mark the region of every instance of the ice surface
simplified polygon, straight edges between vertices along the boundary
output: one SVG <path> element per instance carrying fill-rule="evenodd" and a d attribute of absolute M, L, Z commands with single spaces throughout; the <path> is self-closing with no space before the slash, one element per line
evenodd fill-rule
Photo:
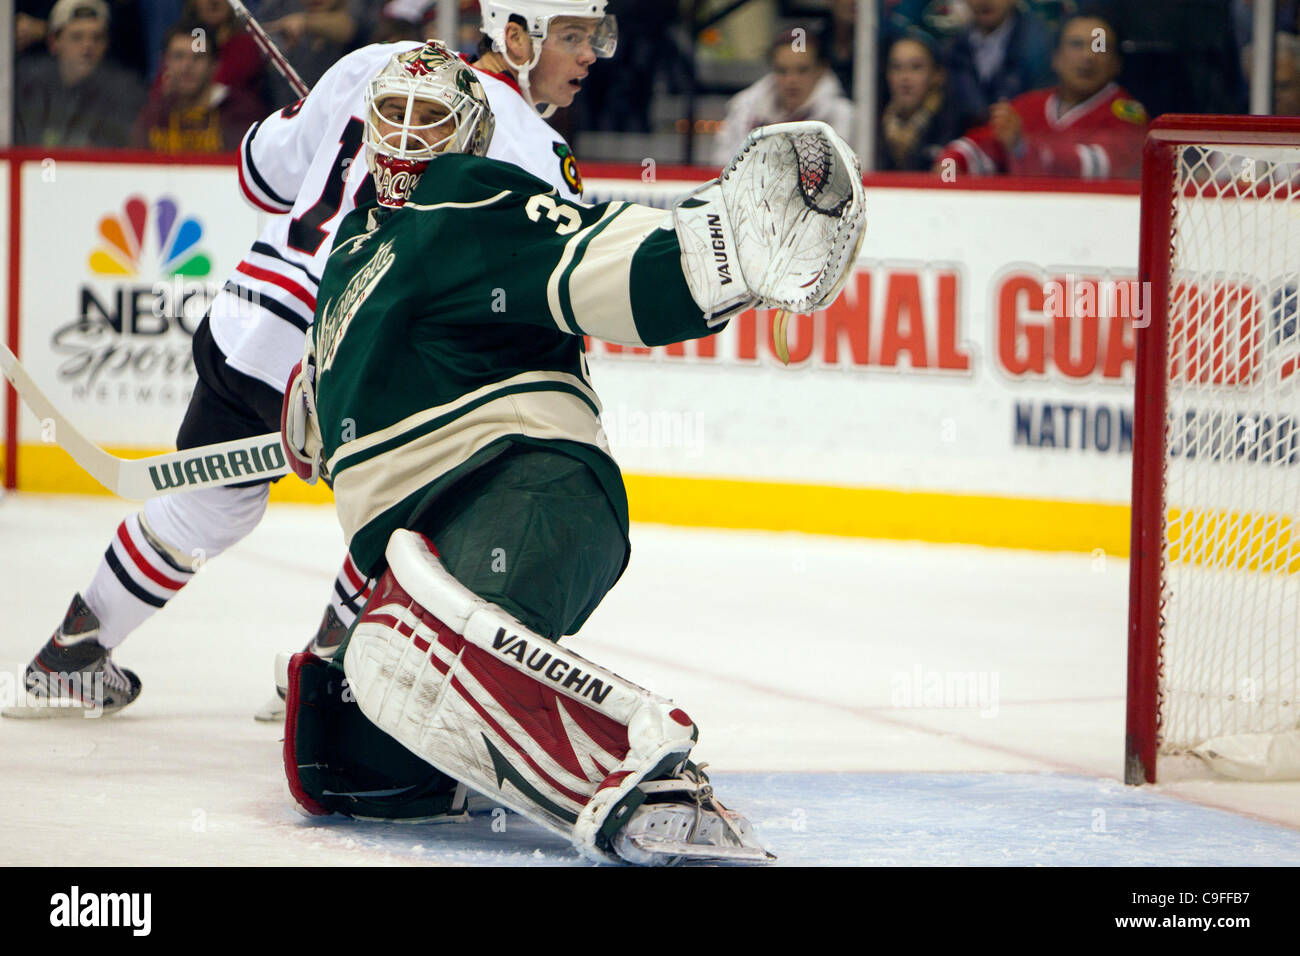
<path fill-rule="evenodd" d="M 1251 784 L 1201 779 L 1134 790 L 1121 784 L 1127 564 L 1123 560 L 777 534 L 634 526 L 634 555 L 627 573 L 571 646 L 679 702 L 702 727 L 697 757 L 708 762 L 721 797 L 750 817 L 783 864 L 1300 864 L 1300 784 Z M 416 826 L 305 820 L 290 807 L 280 768 L 280 726 L 255 723 L 250 716 L 271 692 L 274 654 L 304 645 L 321 613 L 343 546 L 329 509 L 277 505 L 250 539 L 206 567 L 169 607 L 130 637 L 115 656 L 145 682 L 140 701 L 115 718 L 0 722 L 0 864 L 66 862 L 73 846 L 80 864 L 574 865 L 581 863 L 560 840 L 513 815 L 483 813 L 466 825 Z M 0 693 L 13 689 L 26 662 L 57 623 L 73 591 L 84 587 L 128 504 L 103 498 L 8 495 L 0 503 Z"/>

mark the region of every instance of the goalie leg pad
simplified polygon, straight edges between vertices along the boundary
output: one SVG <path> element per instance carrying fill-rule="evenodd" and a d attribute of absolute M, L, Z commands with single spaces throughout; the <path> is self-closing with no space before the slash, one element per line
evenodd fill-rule
<path fill-rule="evenodd" d="M 637 785 L 648 779 L 676 773 L 684 763 L 698 735 L 692 720 L 672 703 L 532 633 L 502 609 L 472 594 L 443 567 L 430 541 L 422 535 L 397 530 L 385 551 L 389 565 L 345 649 L 344 668 L 360 709 L 376 725 L 431 764 L 548 829 L 570 839 L 581 853 L 595 859 L 618 860 L 610 840 L 646 797 Z"/>

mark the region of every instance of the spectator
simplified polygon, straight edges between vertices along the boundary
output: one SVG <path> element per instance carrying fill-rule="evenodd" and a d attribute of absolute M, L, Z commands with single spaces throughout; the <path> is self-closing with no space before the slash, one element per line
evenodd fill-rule
<path fill-rule="evenodd" d="M 886 78 L 889 100 L 882 114 L 877 168 L 883 170 L 906 171 L 929 171 L 947 144 L 961 133 L 960 121 L 946 92 L 945 74 L 938 63 L 934 40 L 919 30 L 893 42 L 886 57 Z"/>
<path fill-rule="evenodd" d="M 438 0 L 347 0 L 346 11 L 354 23 L 355 31 L 349 47 L 355 48 L 371 43 L 422 40 L 437 34 Z M 472 22 L 476 38 L 478 34 L 479 14 L 475 4 Z M 448 41 L 448 47 L 456 46 Z M 467 14 L 460 12 L 462 18 Z"/>
<path fill-rule="evenodd" d="M 104 0 L 59 0 L 50 11 L 47 23 L 51 58 L 26 57 L 19 60 L 17 70 L 15 124 L 15 143 L 53 147 L 120 147 L 128 144 L 132 120 L 144 99 L 143 87 L 132 74 L 104 61 L 108 46 L 109 10 Z"/>
<path fill-rule="evenodd" d="M 106 0 L 109 12 L 109 32 L 107 56 L 112 61 L 140 76 L 144 76 L 145 56 L 141 40 L 142 28 L 141 10 L 138 0 Z M 55 0 L 17 0 L 15 12 L 15 52 L 17 56 L 43 56 L 50 29 L 48 23 Z"/>
<path fill-rule="evenodd" d="M 853 67 L 856 45 L 855 27 L 857 0 L 829 0 L 829 13 L 821 38 L 827 61 L 849 98 L 853 96 Z M 896 40 L 918 29 L 925 29 L 932 34 L 944 25 L 943 4 L 933 4 L 928 0 L 877 0 L 878 41 L 881 50 L 888 50 Z M 877 81 L 884 82 L 883 56 Z"/>
<path fill-rule="evenodd" d="M 461 54 L 473 60 L 476 56 L 480 37 L 481 9 L 478 0 L 459 0 L 459 40 L 458 49 Z"/>
<path fill-rule="evenodd" d="M 1124 70 L 1122 84 L 1138 96 L 1153 116 L 1166 112 L 1195 113 L 1244 113 L 1248 103 L 1247 89 L 1241 69 L 1239 44 L 1229 0 L 1094 0 L 1080 0 L 1080 13 L 1100 17 L 1113 25 L 1123 39 Z"/>
<path fill-rule="evenodd" d="M 1066 21 L 1052 63 L 1059 79 L 1058 86 L 1026 93 L 1009 103 L 999 101 L 992 109 L 990 123 L 951 143 L 937 165 L 942 173 L 945 161 L 952 160 L 958 170 L 977 175 L 1000 173 L 1096 178 L 1125 178 L 1138 176 L 1147 119 L 1143 107 L 1114 82 L 1122 67 L 1116 37 L 1109 24 L 1097 17 L 1077 16 Z"/>
<path fill-rule="evenodd" d="M 731 159 L 751 130 L 759 126 L 773 123 L 806 120 L 819 120 L 828 123 L 844 138 L 851 141 L 853 109 L 838 80 L 826 63 L 817 39 L 807 30 L 793 29 L 782 32 L 772 44 L 770 54 L 773 71 L 736 95 L 728 103 L 726 117 L 715 139 L 714 162 L 725 163 Z"/>
<path fill-rule="evenodd" d="M 239 22 L 227 0 L 186 0 L 181 20 L 196 21 L 207 30 L 209 37 L 215 37 L 219 52 L 213 82 L 239 91 L 259 104 L 259 112 L 266 112 L 265 94 L 266 68 L 262 55 L 255 42 Z M 156 90 L 162 74 L 161 69 L 154 86 Z"/>
<path fill-rule="evenodd" d="M 1293 116 L 1300 115 L 1300 36 L 1285 32 L 1276 34 L 1274 53 L 1275 54 L 1272 115 Z M 1253 59 L 1253 46 L 1247 45 L 1243 51 L 1243 66 L 1249 72 Z"/>
<path fill-rule="evenodd" d="M 1052 36 L 1044 21 L 1029 10 L 1018 8 L 1016 0 L 968 0 L 973 23 L 955 37 L 945 57 L 951 92 L 964 126 L 968 127 L 987 121 L 991 105 L 1000 100 L 1007 100 L 1051 83 Z"/>
<path fill-rule="evenodd" d="M 1300 116 L 1300 36 L 1293 34 L 1278 34 L 1276 39 L 1275 54 L 1274 92 L 1273 113 L 1277 115 Z"/>
<path fill-rule="evenodd" d="M 425 19 L 430 7 L 429 0 L 390 0 L 365 12 L 374 17 L 366 20 L 365 31 L 369 42 L 376 43 L 422 40 L 426 37 Z"/>
<path fill-rule="evenodd" d="M 214 37 L 206 33 L 200 22 L 182 20 L 167 31 L 164 39 L 161 84 L 137 119 L 132 138 L 133 146 L 170 154 L 188 152 L 212 153 L 234 151 L 250 125 L 263 116 L 260 104 L 246 93 L 214 83 L 219 51 Z"/>
<path fill-rule="evenodd" d="M 310 89 L 331 65 L 353 48 L 363 16 L 361 0 L 300 0 L 263 0 L 258 8 L 259 20 L 278 45 L 281 51 Z M 270 77 L 272 106 L 278 107 L 296 101 L 299 97 L 277 73 Z"/>

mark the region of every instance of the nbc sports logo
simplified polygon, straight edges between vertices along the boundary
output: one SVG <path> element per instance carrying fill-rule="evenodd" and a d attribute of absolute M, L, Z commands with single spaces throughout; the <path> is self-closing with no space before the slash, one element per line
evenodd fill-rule
<path fill-rule="evenodd" d="M 75 400 L 106 407 L 139 409 L 181 406 L 189 399 L 194 377 L 190 339 L 218 291 L 213 261 L 204 246 L 210 237 L 198 217 L 186 215 L 177 199 L 166 195 L 155 198 L 129 192 L 119 208 L 101 215 L 95 233 L 86 227 L 87 250 L 81 253 L 84 272 L 65 322 L 50 331 L 50 351 L 59 357 L 58 377 Z"/>
<path fill-rule="evenodd" d="M 127 199 L 120 213 L 103 215 L 99 223 L 99 235 L 103 242 L 89 256 L 89 268 L 95 275 L 128 277 L 149 274 L 168 276 L 200 277 L 208 275 L 212 268 L 210 257 L 196 248 L 203 237 L 203 226 L 193 217 L 181 218 L 177 202 L 169 197 L 157 198 L 151 210 L 143 197 L 134 194 Z"/>

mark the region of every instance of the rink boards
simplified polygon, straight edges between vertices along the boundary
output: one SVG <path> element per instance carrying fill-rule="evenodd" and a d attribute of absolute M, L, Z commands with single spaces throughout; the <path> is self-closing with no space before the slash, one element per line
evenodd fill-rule
<path fill-rule="evenodd" d="M 770 529 L 1127 554 L 1132 427 L 1133 323 L 1144 305 L 1135 281 L 1139 209 L 1134 186 L 1105 186 L 1084 192 L 1060 182 L 945 183 L 914 177 L 868 179 L 868 231 L 855 275 L 836 306 L 792 323 L 790 367 L 775 359 L 767 314 L 738 316 L 716 339 L 640 351 L 590 342 L 590 370 L 604 405 L 604 427 L 627 477 L 634 518 L 663 523 Z M 121 455 L 168 449 L 194 381 L 188 341 L 208 302 L 256 235 L 263 216 L 238 198 L 233 165 L 203 162 L 169 165 L 82 154 L 48 156 L 15 151 L 1 164 L 6 263 L 0 273 L 7 337 L 42 388 L 88 435 Z M 6 431 L 6 468 L 19 489 L 94 493 L 98 488 L 50 440 L 49 428 L 24 411 Z M 587 196 L 594 201 L 621 198 L 666 205 L 709 173 L 649 167 L 585 167 Z M 280 500 L 324 500 L 325 491 L 289 479 L 273 491 Z"/>

